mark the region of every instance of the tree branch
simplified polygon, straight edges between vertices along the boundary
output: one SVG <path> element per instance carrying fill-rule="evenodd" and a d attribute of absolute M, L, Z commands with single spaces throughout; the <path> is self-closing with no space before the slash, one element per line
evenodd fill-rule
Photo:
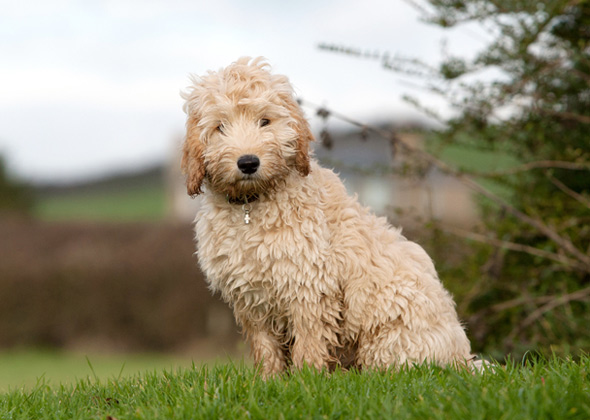
<path fill-rule="evenodd" d="M 589 267 L 563 255 L 547 251 L 526 245 L 502 240 L 477 233 L 446 225 L 439 223 L 435 225 L 445 232 L 467 239 L 473 240 L 481 243 L 485 243 L 503 249 L 526 253 L 535 256 L 551 260 L 560 263 L 577 270 L 590 273 L 590 267 Z"/>
<path fill-rule="evenodd" d="M 578 201 L 585 206 L 590 209 L 590 200 L 586 198 L 582 195 L 572 190 L 559 180 L 548 173 L 546 173 L 547 178 L 557 187 L 563 192 L 574 199 Z"/>
<path fill-rule="evenodd" d="M 582 301 L 587 300 L 590 296 L 590 287 L 581 289 L 571 293 L 556 297 L 555 296 L 543 297 L 545 299 L 549 298 L 548 302 L 538 308 L 529 314 L 524 320 L 514 327 L 505 340 L 507 342 L 512 342 L 522 329 L 523 330 L 545 315 L 545 314 L 562 305 L 568 304 L 573 301 Z"/>
<path fill-rule="evenodd" d="M 560 117 L 567 120 L 572 120 L 584 124 L 590 124 L 590 116 L 578 114 L 576 113 L 564 111 L 556 111 L 539 107 L 538 111 L 544 114 Z"/>
<path fill-rule="evenodd" d="M 505 170 L 482 173 L 475 172 L 472 174 L 476 176 L 493 177 L 498 177 L 516 174 L 516 173 L 528 171 L 534 169 L 556 169 L 579 170 L 583 170 L 590 171 L 590 163 L 582 163 L 563 161 L 544 160 L 546 161 L 536 161 L 523 164 L 513 168 L 510 168 Z"/>

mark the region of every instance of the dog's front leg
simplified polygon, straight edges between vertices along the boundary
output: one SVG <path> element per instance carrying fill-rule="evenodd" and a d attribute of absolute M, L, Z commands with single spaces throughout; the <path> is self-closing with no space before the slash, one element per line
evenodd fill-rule
<path fill-rule="evenodd" d="M 252 354 L 255 363 L 263 378 L 267 378 L 282 372 L 286 367 L 285 357 L 281 346 L 277 338 L 264 331 L 259 329 L 247 331 L 248 341 L 250 342 Z"/>
<path fill-rule="evenodd" d="M 339 314 L 337 303 L 322 297 L 316 296 L 316 300 L 302 292 L 292 304 L 291 313 L 294 342 L 291 351 L 291 356 L 294 367 L 300 369 L 305 365 L 312 366 L 318 369 L 328 368 L 329 364 L 333 359 L 330 349 L 337 345 L 338 338 L 336 334 Z"/>

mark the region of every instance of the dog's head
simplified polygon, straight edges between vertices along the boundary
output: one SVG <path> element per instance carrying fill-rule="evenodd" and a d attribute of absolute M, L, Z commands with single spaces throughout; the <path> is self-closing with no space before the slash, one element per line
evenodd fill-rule
<path fill-rule="evenodd" d="M 205 76 L 192 78 L 193 84 L 182 95 L 186 101 L 184 107 L 187 117 L 187 132 L 183 147 L 182 168 L 186 175 L 187 193 L 192 196 L 199 194 L 204 180 L 213 191 L 237 198 L 253 194 L 260 194 L 275 188 L 294 170 L 302 176 L 307 176 L 310 170 L 309 153 L 309 144 L 313 139 L 308 123 L 295 99 L 291 85 L 285 76 L 271 74 L 265 61 L 261 58 L 251 59 L 246 57 L 217 72 L 210 72 Z"/>

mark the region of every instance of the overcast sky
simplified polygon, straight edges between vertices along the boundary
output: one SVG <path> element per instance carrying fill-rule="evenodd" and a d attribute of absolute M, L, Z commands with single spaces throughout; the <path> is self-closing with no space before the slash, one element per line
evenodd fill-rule
<path fill-rule="evenodd" d="M 218 0 L 201 1 L 169 0 L 79 0 L 0 0 L 0 153 L 7 160 L 11 173 L 34 182 L 72 181 L 96 176 L 111 171 L 125 171 L 170 159 L 182 136 L 185 117 L 179 92 L 189 84 L 188 75 L 222 67 L 242 56 L 265 56 L 276 72 L 288 75 L 300 96 L 361 120 L 380 118 L 400 119 L 412 114 L 413 110 L 400 99 L 404 93 L 420 94 L 401 77 L 380 68 L 379 63 L 321 51 L 316 46 L 322 42 L 347 45 L 420 58 L 433 63 L 440 59 L 442 38 L 447 38 L 450 51 L 462 54 L 480 48 L 482 40 L 468 31 L 457 30 L 448 33 L 419 21 L 418 12 L 402 0 L 314 0 L 298 2 Z M 426 98 L 436 105 L 435 98 Z"/>

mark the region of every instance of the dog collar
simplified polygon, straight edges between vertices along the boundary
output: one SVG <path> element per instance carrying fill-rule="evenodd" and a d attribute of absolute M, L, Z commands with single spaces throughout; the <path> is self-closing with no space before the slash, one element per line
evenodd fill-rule
<path fill-rule="evenodd" d="M 244 223 L 249 224 L 251 219 L 250 214 L 252 207 L 251 203 L 258 200 L 258 194 L 252 194 L 250 195 L 246 195 L 242 197 L 231 197 L 228 195 L 226 195 L 226 199 L 228 203 L 233 204 L 241 204 L 244 212 Z"/>
<path fill-rule="evenodd" d="M 226 201 L 231 204 L 242 205 L 254 202 L 258 200 L 259 196 L 256 194 L 248 194 L 248 195 L 237 197 L 232 197 L 228 195 L 226 195 Z"/>

